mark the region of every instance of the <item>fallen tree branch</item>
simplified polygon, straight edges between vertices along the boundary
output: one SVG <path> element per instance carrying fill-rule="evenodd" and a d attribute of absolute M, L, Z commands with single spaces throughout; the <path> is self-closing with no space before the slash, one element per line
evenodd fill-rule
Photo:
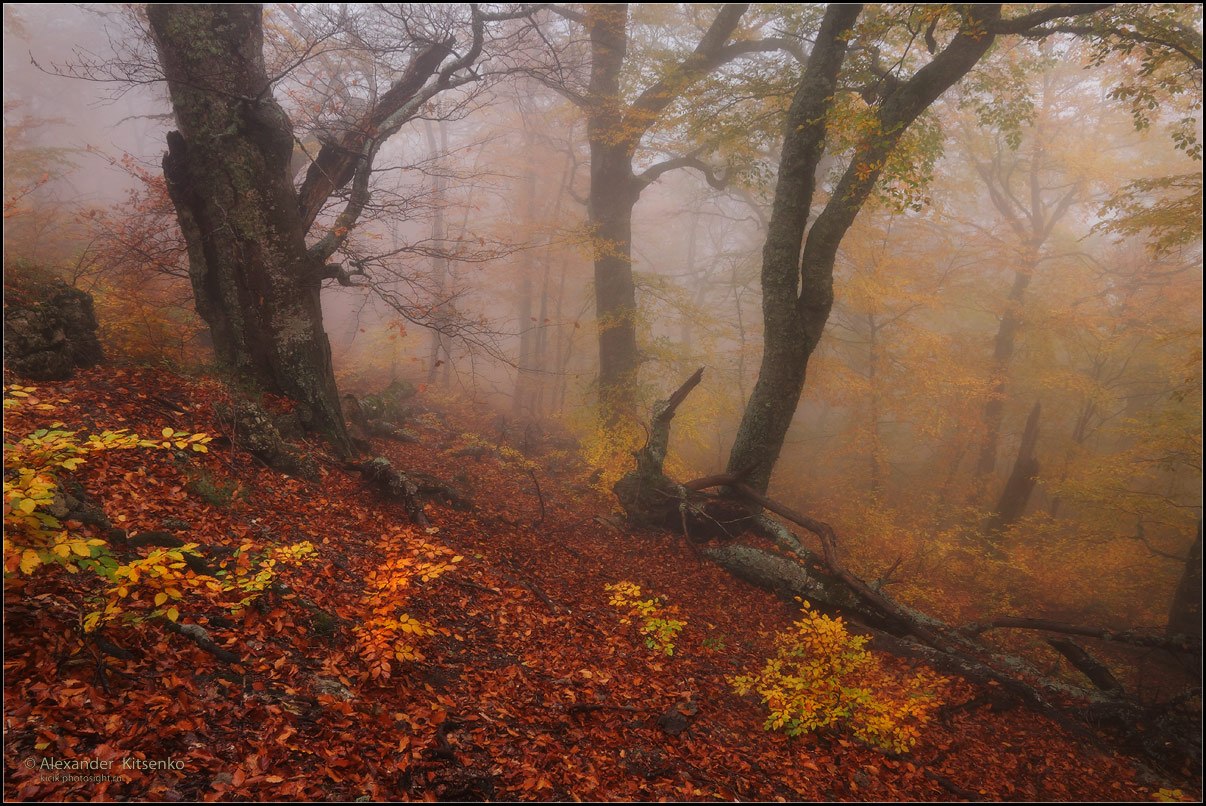
<path fill-rule="evenodd" d="M 613 487 L 632 525 L 659 528 L 696 537 L 712 512 L 725 501 L 742 501 L 747 511 L 762 512 L 745 516 L 742 525 L 772 541 L 781 553 L 734 541 L 704 547 L 701 553 L 733 574 L 785 598 L 806 598 L 819 608 L 847 612 L 876 635 L 876 647 L 923 660 L 937 670 L 988 685 L 1054 720 L 1087 741 L 1098 741 L 1084 723 L 1085 718 L 1139 728 L 1148 721 L 1145 709 L 1097 676 L 1098 691 L 1048 678 L 1024 658 L 999 651 L 978 639 L 977 628 L 961 630 L 896 601 L 845 568 L 840 561 L 837 534 L 831 526 L 768 497 L 743 482 L 740 474 L 716 474 L 681 485 L 666 477 L 663 470 L 671 420 L 677 408 L 703 376 L 697 371 L 666 401 L 655 405 L 647 445 L 635 454 L 636 467 Z M 772 514 L 803 528 L 821 540 L 821 556 L 807 549 L 796 535 Z M 1051 626 L 1051 622 L 998 620 L 978 631 L 1007 626 Z M 1143 639 L 1146 645 L 1165 645 L 1168 641 Z M 709 488 L 723 488 L 718 495 L 703 492 Z"/>
<path fill-rule="evenodd" d="M 984 799 L 978 793 L 958 785 L 946 776 L 928 769 L 923 770 L 926 777 L 934 781 L 956 796 L 972 802 L 979 802 Z"/>
<path fill-rule="evenodd" d="M 1048 644 L 1059 653 L 1075 668 L 1083 673 L 1099 690 L 1110 693 L 1120 694 L 1124 692 L 1123 686 L 1111 672 L 1099 661 L 1094 658 L 1079 645 L 1067 638 L 1053 638 L 1046 640 Z"/>
<path fill-rule="evenodd" d="M 1135 630 L 1119 630 L 1070 624 L 1046 619 L 1023 617 L 1001 617 L 990 621 L 970 624 L 959 629 L 961 633 L 970 636 L 978 636 L 990 630 L 1009 628 L 1051 632 L 1095 638 L 1102 640 L 1144 647 L 1160 648 L 1178 652 L 1201 652 L 1201 643 L 1186 636 L 1166 636 Z"/>
<path fill-rule="evenodd" d="M 592 712 L 604 710 L 610 710 L 639 713 L 642 709 L 633 706 L 615 705 L 600 703 L 576 703 L 566 707 L 567 714 L 575 714 Z"/>
<path fill-rule="evenodd" d="M 377 457 L 365 462 L 349 462 L 344 465 L 347 469 L 357 470 L 369 481 L 375 484 L 389 496 L 401 500 L 412 522 L 420 527 L 427 528 L 431 525 L 424 512 L 423 503 L 418 499 L 419 486 L 405 474 L 393 468 L 389 461 L 383 457 Z"/>
<path fill-rule="evenodd" d="M 527 469 L 527 473 L 532 480 L 537 494 L 540 510 L 540 518 L 532 526 L 538 525 L 544 521 L 546 517 L 545 503 L 541 489 L 533 467 L 529 466 Z"/>
<path fill-rule="evenodd" d="M 221 661 L 228 664 L 241 663 L 242 659 L 236 654 L 217 645 L 205 629 L 195 624 L 181 624 L 165 619 L 162 622 L 169 631 L 186 637 L 202 649 Z"/>

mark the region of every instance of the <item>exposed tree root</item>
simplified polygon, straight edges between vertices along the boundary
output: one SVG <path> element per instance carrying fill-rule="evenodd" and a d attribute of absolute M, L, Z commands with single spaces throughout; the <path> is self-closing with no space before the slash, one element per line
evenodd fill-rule
<path fill-rule="evenodd" d="M 424 512 L 420 494 L 437 496 L 456 509 L 472 509 L 472 504 L 452 487 L 427 474 L 417 473 L 404 473 L 395 469 L 389 461 L 382 456 L 363 462 L 346 462 L 344 468 L 358 471 L 369 481 L 389 496 L 402 501 L 412 522 L 424 528 L 431 526 Z"/>
<path fill-rule="evenodd" d="M 1096 686 L 1092 690 L 1047 678 L 1023 658 L 1001 652 L 977 638 L 985 630 L 1007 627 L 1045 630 L 1181 651 L 1192 651 L 1180 636 L 1169 639 L 1140 633 L 1080 627 L 1035 619 L 999 619 L 961 630 L 900 603 L 846 569 L 839 556 L 837 535 L 831 526 L 766 497 L 743 482 L 743 473 L 717 475 L 680 484 L 664 476 L 663 468 L 674 411 L 703 377 L 701 368 L 666 401 L 655 405 L 647 445 L 636 453 L 636 467 L 613 487 L 632 524 L 681 532 L 690 540 L 720 538 L 721 544 L 708 544 L 698 552 L 740 578 L 787 598 L 804 598 L 822 609 L 842 611 L 874 632 L 878 648 L 921 659 L 940 671 L 999 688 L 1002 693 L 1051 718 L 1084 738 L 1092 738 L 1083 721 L 1090 712 L 1097 724 L 1110 723 L 1129 733 L 1142 730 L 1141 723 L 1150 722 L 1156 712 L 1125 697 L 1121 686 L 1107 669 L 1081 649 L 1079 654 L 1065 644 L 1055 647 Z M 822 548 L 821 556 L 805 547 L 791 529 L 765 512 L 772 513 L 816 535 Z M 780 551 L 769 551 L 736 540 L 746 530 L 768 538 Z M 733 518 L 735 503 L 746 514 Z M 720 488 L 720 494 L 707 494 L 708 488 Z"/>
<path fill-rule="evenodd" d="M 199 647 L 221 661 L 230 664 L 243 662 L 241 658 L 236 654 L 217 645 L 205 629 L 195 624 L 181 624 L 164 619 L 163 624 L 170 631 L 188 638 Z"/>

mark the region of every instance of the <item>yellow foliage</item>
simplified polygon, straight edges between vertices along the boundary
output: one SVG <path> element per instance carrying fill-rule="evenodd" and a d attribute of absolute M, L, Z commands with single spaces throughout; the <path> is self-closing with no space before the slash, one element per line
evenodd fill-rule
<path fill-rule="evenodd" d="M 450 549 L 420 539 L 407 541 L 402 533 L 392 539 L 407 548 L 406 553 L 394 554 L 366 577 L 365 603 L 371 608 L 373 615 L 354 629 L 360 654 L 368 666 L 369 676 L 379 680 L 391 677 L 393 661 L 404 662 L 424 659 L 412 641 L 435 633 L 434 629 L 405 613 L 398 613 L 408 598 L 412 581 L 430 582 L 452 570 L 465 557 L 453 553 Z"/>
<path fill-rule="evenodd" d="M 604 589 L 611 594 L 609 604 L 622 612 L 621 624 L 629 624 L 633 618 L 641 620 L 638 628 L 648 648 L 670 655 L 674 654 L 674 642 L 677 636 L 686 625 L 685 621 L 668 618 L 669 614 L 673 613 L 673 608 L 667 608 L 662 605 L 660 598 L 641 599 L 641 586 L 625 581 L 612 584 L 605 584 Z"/>
<path fill-rule="evenodd" d="M 776 638 L 776 655 L 768 660 L 760 673 L 735 677 L 731 681 L 738 694 L 757 693 L 770 711 L 765 723 L 766 730 L 782 730 L 792 736 L 840 726 L 866 744 L 897 753 L 906 753 L 914 746 L 938 701 L 933 690 L 946 680 L 926 671 L 904 681 L 893 680 L 865 647 L 868 638 L 849 634 L 841 618 L 832 618 L 812 610 L 808 602 L 802 602 L 802 618 Z"/>
<path fill-rule="evenodd" d="M 73 472 L 85 463 L 88 454 L 104 450 L 140 448 L 173 448 L 205 452 L 212 438 L 203 433 L 191 434 L 165 427 L 160 439 L 147 440 L 125 430 L 107 431 L 81 438 L 77 432 L 64 430 L 64 423 L 54 422 L 47 427 L 36 429 L 15 443 L 4 442 L 4 572 L 29 574 L 44 564 L 62 564 L 70 574 L 86 569 L 110 579 L 118 566 L 103 540 L 82 538 L 69 534 L 52 511 L 59 496 L 59 484 L 55 474 L 64 471 Z M 13 384 L 5 388 L 4 409 L 32 408 L 38 411 L 53 410 L 54 406 L 40 401 L 35 395 L 38 389 Z"/>
<path fill-rule="evenodd" d="M 613 424 L 605 425 L 604 420 L 588 408 L 582 408 L 583 414 L 592 419 L 588 422 L 570 423 L 579 438 L 581 455 L 584 462 L 596 471 L 592 478 L 592 487 L 609 494 L 614 484 L 633 467 L 633 454 L 643 446 L 646 435 L 644 430 L 631 420 L 622 420 Z"/>

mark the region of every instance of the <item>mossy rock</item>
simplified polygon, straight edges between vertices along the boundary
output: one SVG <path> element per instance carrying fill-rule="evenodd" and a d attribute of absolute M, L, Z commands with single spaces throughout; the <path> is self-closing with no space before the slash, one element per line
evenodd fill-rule
<path fill-rule="evenodd" d="M 4 307 L 4 356 L 6 365 L 20 376 L 35 380 L 65 380 L 71 378 L 76 369 L 94 366 L 104 361 L 104 353 L 96 333 L 98 325 L 91 295 L 60 280 L 26 280 L 6 281 Z"/>

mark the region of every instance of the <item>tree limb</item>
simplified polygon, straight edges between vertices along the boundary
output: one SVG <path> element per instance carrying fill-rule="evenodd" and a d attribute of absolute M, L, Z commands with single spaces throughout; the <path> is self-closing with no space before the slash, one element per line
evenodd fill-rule
<path fill-rule="evenodd" d="M 1132 630 L 1116 630 L 1108 628 L 1084 626 L 1044 619 L 1024 617 L 1003 617 L 984 622 L 972 623 L 960 629 L 961 633 L 970 636 L 977 636 L 994 629 L 1022 629 L 1051 632 L 1096 638 L 1102 640 L 1145 647 L 1161 648 L 1181 652 L 1200 650 L 1200 644 L 1185 636 L 1176 636 L 1166 637 L 1150 633 Z"/>
<path fill-rule="evenodd" d="M 715 174 L 712 168 L 694 155 L 686 155 L 665 160 L 655 164 L 636 176 L 635 180 L 642 188 L 654 182 L 664 173 L 681 168 L 691 168 L 700 172 L 710 186 L 717 190 L 724 190 L 727 186 L 727 177 Z"/>

